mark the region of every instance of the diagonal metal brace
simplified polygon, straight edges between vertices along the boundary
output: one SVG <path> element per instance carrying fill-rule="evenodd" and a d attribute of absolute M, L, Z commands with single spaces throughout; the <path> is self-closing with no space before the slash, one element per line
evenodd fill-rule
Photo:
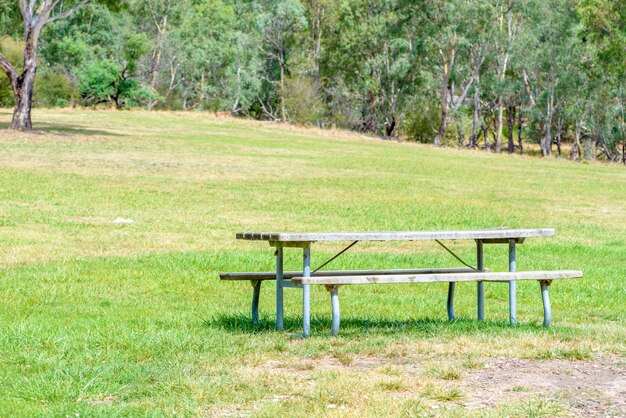
<path fill-rule="evenodd" d="M 331 262 L 337 258 L 353 246 L 359 242 L 360 241 L 355 241 L 331 258 L 314 270 L 312 271 L 311 275 L 313 275 Z"/>

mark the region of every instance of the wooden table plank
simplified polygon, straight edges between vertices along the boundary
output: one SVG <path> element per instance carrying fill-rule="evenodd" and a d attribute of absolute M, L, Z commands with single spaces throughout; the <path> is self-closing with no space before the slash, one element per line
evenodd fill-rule
<path fill-rule="evenodd" d="M 554 236 L 556 231 L 552 228 L 535 228 L 531 229 L 501 229 L 467 230 L 429 231 L 392 231 L 370 232 L 243 232 L 235 234 L 237 239 L 250 240 L 258 240 L 280 242 L 307 242 L 330 241 L 407 241 L 430 240 L 457 240 L 464 239 L 487 240 L 518 239 L 522 238 Z"/>

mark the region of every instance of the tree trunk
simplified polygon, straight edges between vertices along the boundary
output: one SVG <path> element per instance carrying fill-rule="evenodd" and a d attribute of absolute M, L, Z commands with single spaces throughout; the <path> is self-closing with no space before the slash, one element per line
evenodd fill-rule
<path fill-rule="evenodd" d="M 162 56 L 164 43 L 168 20 L 168 16 L 167 14 L 162 17 L 161 23 L 157 27 L 157 38 L 154 49 L 152 55 L 150 66 L 149 75 L 149 85 L 152 89 L 156 89 L 157 78 Z"/>
<path fill-rule="evenodd" d="M 585 139 L 584 156 L 583 158 L 586 160 L 591 160 L 595 159 L 595 152 L 594 141 L 592 135 L 586 135 Z"/>
<path fill-rule="evenodd" d="M 485 144 L 485 149 L 489 149 L 490 148 L 489 139 L 489 127 L 485 124 L 483 123 L 481 127 L 483 133 Z"/>
<path fill-rule="evenodd" d="M 448 124 L 448 110 L 447 105 L 442 106 L 440 118 L 440 125 L 433 142 L 434 146 L 438 147 L 442 145 L 442 140 L 444 135 L 447 130 Z"/>
<path fill-rule="evenodd" d="M 582 127 L 582 125 L 580 122 L 576 122 L 575 127 L 575 136 L 570 155 L 571 160 L 578 160 L 581 156 L 581 150 L 580 139 Z"/>
<path fill-rule="evenodd" d="M 285 100 L 285 66 L 284 55 L 282 52 L 280 53 L 281 59 L 279 60 L 280 68 L 280 92 L 281 114 L 281 120 L 286 123 L 287 119 L 287 114 Z"/>
<path fill-rule="evenodd" d="M 38 35 L 38 28 L 28 30 L 25 42 L 24 55 L 24 64 L 22 73 L 16 79 L 14 85 L 14 100 L 15 102 L 11 128 L 17 130 L 23 131 L 32 130 L 31 109 L 32 111 L 32 100 L 34 89 L 37 66 L 36 59 Z"/>
<path fill-rule="evenodd" d="M 518 113 L 518 146 L 520 151 L 520 155 L 523 155 L 522 133 L 523 125 L 523 114 L 521 104 Z"/>
<path fill-rule="evenodd" d="M 469 141 L 469 147 L 474 149 L 477 145 L 477 141 L 478 129 L 479 129 L 478 125 L 480 118 L 481 108 L 480 104 L 479 81 L 477 77 L 474 87 L 473 110 L 472 124 L 472 128 L 471 135 Z"/>
<path fill-rule="evenodd" d="M 552 130 L 551 132 L 553 116 L 552 101 L 552 94 L 550 94 L 548 101 L 548 107 L 545 122 L 544 130 L 544 134 L 541 140 L 541 146 L 542 156 L 545 157 L 549 156 L 551 154 L 552 142 Z"/>
<path fill-rule="evenodd" d="M 315 18 L 314 16 L 313 28 L 315 48 L 314 51 L 314 78 L 317 89 L 320 85 L 320 59 L 321 51 L 322 29 L 322 19 L 324 14 L 324 10 L 318 3 Z"/>
<path fill-rule="evenodd" d="M 501 140 L 503 129 L 503 108 L 504 110 L 503 96 L 499 94 L 498 99 L 498 103 L 496 123 L 496 130 L 495 134 L 496 134 L 494 142 L 494 149 L 496 153 L 501 153 Z"/>
<path fill-rule="evenodd" d="M 561 151 L 562 135 L 563 121 L 561 117 L 559 116 L 557 123 L 557 133 L 556 138 L 557 152 L 559 157 L 561 157 Z"/>
<path fill-rule="evenodd" d="M 552 125 L 554 114 L 554 102 L 555 88 L 558 81 L 556 75 L 556 67 L 553 65 L 551 69 L 551 81 L 548 92 L 548 96 L 547 107 L 544 131 L 544 135 L 541 140 L 541 144 L 542 156 L 545 157 L 551 155 L 552 147 Z"/>
<path fill-rule="evenodd" d="M 11 126 L 12 129 L 23 131 L 32 130 L 31 109 L 32 111 L 32 98 L 34 90 L 35 81 L 36 67 L 33 67 L 24 72 L 17 80 L 14 95 L 15 103 Z"/>
<path fill-rule="evenodd" d="M 513 154 L 515 149 L 514 138 L 514 126 L 516 106 L 514 105 L 509 105 L 507 109 L 507 113 L 508 143 L 508 153 Z"/>
<path fill-rule="evenodd" d="M 506 29 L 507 33 L 506 44 L 503 49 L 502 55 L 500 60 L 498 71 L 499 89 L 503 89 L 503 85 L 505 80 L 507 67 L 509 59 L 509 50 L 513 36 L 512 19 L 512 12 L 513 8 L 511 3 L 506 14 L 507 20 Z M 496 153 L 500 153 L 502 145 L 503 120 L 504 104 L 504 98 L 502 92 L 498 96 L 498 104 L 496 126 L 496 135 L 494 143 L 494 148 Z M 504 24 L 504 15 L 502 15 L 499 20 L 500 30 L 503 30 Z"/>

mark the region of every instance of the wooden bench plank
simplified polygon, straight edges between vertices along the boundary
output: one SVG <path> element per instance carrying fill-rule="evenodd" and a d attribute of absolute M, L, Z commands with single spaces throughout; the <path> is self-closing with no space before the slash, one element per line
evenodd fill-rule
<path fill-rule="evenodd" d="M 469 230 L 429 231 L 392 231 L 370 232 L 243 232 L 235 234 L 237 239 L 252 240 L 260 240 L 280 242 L 307 242 L 330 241 L 386 241 L 390 240 L 398 241 L 433 240 L 454 240 L 461 239 L 498 240 L 517 239 L 533 237 L 555 236 L 555 230 L 551 228 L 519 229 L 497 228 L 499 229 Z"/>
<path fill-rule="evenodd" d="M 342 276 L 373 275 L 388 275 L 443 273 L 472 273 L 474 270 L 464 267 L 458 268 L 439 268 L 417 269 L 374 270 L 336 270 L 320 271 L 315 273 L 313 277 Z M 275 280 L 276 272 L 232 272 L 220 274 L 220 279 L 230 281 L 253 280 L 258 281 L 271 280 Z M 295 277 L 302 276 L 302 271 L 288 271 L 283 273 L 283 279 L 291 279 Z"/>
<path fill-rule="evenodd" d="M 501 281 L 530 280 L 540 280 L 545 281 L 559 279 L 566 279 L 579 278 L 583 276 L 582 271 L 570 270 L 557 270 L 555 271 L 500 272 L 445 273 L 409 274 L 371 275 L 338 276 L 320 277 L 294 277 L 291 281 L 296 284 L 333 285 L 383 284 L 400 283 L 457 282 L 469 282 L 484 281 L 488 282 Z"/>

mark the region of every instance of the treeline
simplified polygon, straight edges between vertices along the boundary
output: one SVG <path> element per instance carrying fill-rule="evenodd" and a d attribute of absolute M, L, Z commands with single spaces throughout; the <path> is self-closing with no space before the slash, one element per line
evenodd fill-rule
<path fill-rule="evenodd" d="M 401 137 L 428 143 L 522 153 L 528 143 L 538 144 L 543 156 L 566 153 L 561 147 L 567 142 L 568 157 L 626 162 L 625 110 L 626 66 L 626 0 L 150 0 L 134 0 L 124 3 L 88 2 L 74 13 L 49 24 L 39 40 L 39 62 L 34 99 L 37 106 L 74 105 L 222 111 L 253 118 L 346 128 L 391 137 Z M 23 21 L 16 1 L 0 0 L 1 53 L 18 66 L 24 49 Z M 3 79 L 0 85 L 0 105 L 13 106 L 10 83 Z"/>

